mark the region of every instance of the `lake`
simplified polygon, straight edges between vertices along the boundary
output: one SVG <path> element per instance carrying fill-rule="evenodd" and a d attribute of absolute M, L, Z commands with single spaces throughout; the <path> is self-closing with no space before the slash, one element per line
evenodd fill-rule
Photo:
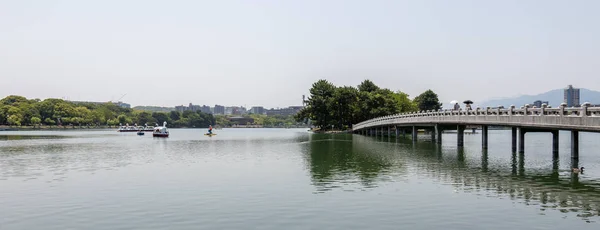
<path fill-rule="evenodd" d="M 347 229 L 598 229 L 600 218 L 600 134 L 581 133 L 579 166 L 587 168 L 583 174 L 571 174 L 570 132 L 560 132 L 560 157 L 552 160 L 551 135 L 543 133 L 527 133 L 525 154 L 511 154 L 510 131 L 490 129 L 489 150 L 482 152 L 479 134 L 465 135 L 465 148 L 456 148 L 456 134 L 444 133 L 442 146 L 432 144 L 425 135 L 414 145 L 411 140 L 344 134 L 312 134 L 303 129 L 231 129 L 215 130 L 216 136 L 204 137 L 205 129 L 171 129 L 170 138 L 153 138 L 150 133 L 140 137 L 133 133 L 119 133 L 114 130 L 90 131 L 42 131 L 0 132 L 0 230 L 23 229 Z"/>

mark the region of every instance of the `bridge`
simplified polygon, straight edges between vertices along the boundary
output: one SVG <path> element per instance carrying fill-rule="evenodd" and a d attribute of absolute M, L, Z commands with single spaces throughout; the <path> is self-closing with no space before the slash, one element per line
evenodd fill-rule
<path fill-rule="evenodd" d="M 567 130 L 571 132 L 571 158 L 579 159 L 579 132 L 600 132 L 600 107 L 590 107 L 590 103 L 584 103 L 581 107 L 573 108 L 567 108 L 565 102 L 558 107 L 554 108 L 544 105 L 540 108 L 526 105 L 516 109 L 514 105 L 507 108 L 477 108 L 473 110 L 452 110 L 424 111 L 399 114 L 375 118 L 353 125 L 352 129 L 354 133 L 366 135 L 383 135 L 392 136 L 392 129 L 396 137 L 403 136 L 408 132 L 412 134 L 412 141 L 417 141 L 419 129 L 429 130 L 433 142 L 442 143 L 442 131 L 447 130 L 457 130 L 457 146 L 464 147 L 464 136 L 467 126 L 481 127 L 483 149 L 488 149 L 488 130 L 490 126 L 510 127 L 512 132 L 512 152 L 524 152 L 525 146 L 525 133 L 530 132 L 552 132 L 552 143 L 554 156 L 558 156 L 559 142 L 559 130 Z"/>

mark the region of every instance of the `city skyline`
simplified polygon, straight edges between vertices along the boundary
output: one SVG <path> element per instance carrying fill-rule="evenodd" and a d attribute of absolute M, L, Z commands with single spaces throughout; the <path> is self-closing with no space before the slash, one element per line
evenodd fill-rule
<path fill-rule="evenodd" d="M 501 97 L 540 93 L 572 84 L 600 90 L 600 82 L 594 80 L 599 73 L 594 60 L 600 59 L 600 47 L 597 43 L 600 30 L 593 22 L 600 19 L 594 10 L 600 8 L 599 1 L 483 1 L 459 0 L 450 2 L 439 0 L 407 1 L 321 1 L 311 0 L 295 2 L 263 1 L 255 2 L 205 1 L 184 0 L 162 3 L 137 0 L 95 2 L 67 0 L 63 1 L 3 1 L 0 6 L 0 76 L 4 84 L 0 96 L 21 95 L 31 98 L 63 98 L 79 101 L 102 101 L 117 100 L 124 94 L 128 95 L 121 100 L 133 105 L 169 106 L 189 103 L 262 105 L 266 107 L 281 107 L 297 104 L 299 95 L 307 94 L 314 81 L 325 79 L 335 84 L 356 86 L 363 80 L 368 79 L 383 87 L 408 93 L 412 99 L 429 88 L 436 92 L 443 103 L 466 99 L 481 101 Z"/>

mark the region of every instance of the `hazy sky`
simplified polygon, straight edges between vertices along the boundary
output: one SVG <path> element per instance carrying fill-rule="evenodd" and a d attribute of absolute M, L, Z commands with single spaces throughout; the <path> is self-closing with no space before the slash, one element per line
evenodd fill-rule
<path fill-rule="evenodd" d="M 468 99 L 476 101 L 499 97 L 539 93 L 571 84 L 578 87 L 600 90 L 600 0 L 564 0 L 457 0 L 369 1 L 331 0 L 261 1 L 257 0 L 165 1 L 134 0 L 66 1 L 0 0 L 0 97 L 16 94 L 32 98 L 65 97 L 72 100 L 113 101 L 126 94 L 123 101 L 136 105 L 152 105 L 171 106 L 189 103 L 281 107 L 301 104 L 301 98 L 316 80 L 324 78 L 338 85 L 356 85 L 367 78 L 384 87 L 407 92 L 412 98 L 428 88 L 437 92 L 443 102 Z"/>

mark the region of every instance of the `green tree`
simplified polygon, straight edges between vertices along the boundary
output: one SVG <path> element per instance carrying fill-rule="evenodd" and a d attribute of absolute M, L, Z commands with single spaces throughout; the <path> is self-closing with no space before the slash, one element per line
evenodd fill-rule
<path fill-rule="evenodd" d="M 441 109 L 442 103 L 439 102 L 438 95 L 431 90 L 427 90 L 415 98 L 414 100 L 417 105 L 418 109 L 421 111 L 433 110 L 436 111 L 440 109 Z"/>
<path fill-rule="evenodd" d="M 146 123 L 153 124 L 157 122 L 157 121 L 152 115 L 150 112 L 145 111 L 141 111 L 136 113 L 136 117 L 135 122 L 139 125 L 143 125 L 148 124 Z"/>
<path fill-rule="evenodd" d="M 19 116 L 15 115 L 10 115 L 7 120 L 10 125 L 13 126 L 21 126 L 21 118 Z"/>
<path fill-rule="evenodd" d="M 40 125 L 41 123 L 41 119 L 38 117 L 33 117 L 30 119 L 31 123 L 34 127 L 34 129 L 36 125 Z"/>
<path fill-rule="evenodd" d="M 358 90 L 361 92 L 365 92 L 370 93 L 379 90 L 380 88 L 371 81 L 369 80 L 365 80 L 358 86 Z"/>
<path fill-rule="evenodd" d="M 55 124 L 55 121 L 50 118 L 46 118 L 44 121 L 44 125 L 45 124 L 49 126 L 51 126 Z"/>
<path fill-rule="evenodd" d="M 358 95 L 359 91 L 355 88 L 346 86 L 344 87 L 337 87 L 330 103 L 331 112 L 335 125 L 340 128 L 346 127 L 350 127 L 354 119 L 354 109 L 357 105 L 358 99 L 359 99 Z"/>
<path fill-rule="evenodd" d="M 119 124 L 124 125 L 129 124 L 127 116 L 122 114 L 123 115 L 119 115 L 117 118 L 117 119 L 119 123 Z"/>
<path fill-rule="evenodd" d="M 333 84 L 325 80 L 319 80 L 313 84 L 310 90 L 310 95 L 307 101 L 307 106 L 303 108 L 304 112 L 300 112 L 296 118 L 299 122 L 308 118 L 313 121 L 315 125 L 321 127 L 328 126 L 333 123 L 332 116 L 330 109 L 336 88 Z"/>
<path fill-rule="evenodd" d="M 24 103 L 29 103 L 29 102 L 25 97 L 14 95 L 10 95 L 0 100 L 0 104 L 9 105 Z"/>
<path fill-rule="evenodd" d="M 181 113 L 178 111 L 171 111 L 169 114 L 170 119 L 174 121 L 176 121 L 180 119 L 181 117 Z"/>
<path fill-rule="evenodd" d="M 169 123 L 171 123 L 171 119 L 169 117 L 167 113 L 163 112 L 154 112 L 153 111 L 152 116 L 156 121 L 157 123 L 161 124 L 166 121 Z M 148 125 L 152 125 L 154 124 L 150 124 Z"/>

